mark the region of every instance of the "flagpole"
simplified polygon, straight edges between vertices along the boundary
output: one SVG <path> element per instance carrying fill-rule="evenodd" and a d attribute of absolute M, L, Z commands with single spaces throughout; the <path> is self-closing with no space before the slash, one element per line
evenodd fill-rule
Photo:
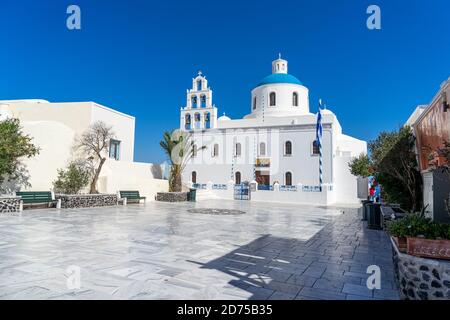
<path fill-rule="evenodd" d="M 323 129 L 322 124 L 322 116 L 321 112 L 322 108 L 322 101 L 323 100 L 319 99 L 319 107 L 317 116 L 316 133 L 316 140 L 318 145 L 319 151 L 319 188 L 321 193 L 322 191 L 323 178 L 322 147 L 322 133 Z"/>

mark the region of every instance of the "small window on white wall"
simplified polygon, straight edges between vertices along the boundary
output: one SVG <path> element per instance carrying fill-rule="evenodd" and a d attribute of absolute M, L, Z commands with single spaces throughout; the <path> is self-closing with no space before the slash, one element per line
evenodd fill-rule
<path fill-rule="evenodd" d="M 263 142 L 260 143 L 259 154 L 261 156 L 265 156 L 266 154 L 266 144 Z"/>
<path fill-rule="evenodd" d="M 241 157 L 241 145 L 240 143 L 236 143 L 235 149 L 236 148 L 235 152 L 235 156 L 239 157 L 240 155 Z"/>
<path fill-rule="evenodd" d="M 292 186 L 292 173 L 290 172 L 286 172 L 285 175 L 285 185 L 288 186 Z"/>
<path fill-rule="evenodd" d="M 197 156 L 197 145 L 194 144 L 192 147 L 192 156 L 193 158 Z"/>
<path fill-rule="evenodd" d="M 269 96 L 269 106 L 276 106 L 276 94 L 275 92 L 271 92 Z"/>
<path fill-rule="evenodd" d="M 291 141 L 287 141 L 285 142 L 284 155 L 287 156 L 291 156 L 292 154 L 292 143 Z"/>
<path fill-rule="evenodd" d="M 253 110 L 257 109 L 256 108 L 257 99 L 256 96 L 253 98 Z"/>
<path fill-rule="evenodd" d="M 120 146 L 121 142 L 117 140 L 111 139 L 110 141 L 109 156 L 111 159 L 120 160 Z"/>
<path fill-rule="evenodd" d="M 295 92 L 293 94 L 293 106 L 298 106 L 298 94 L 299 93 Z"/>
<path fill-rule="evenodd" d="M 214 144 L 213 149 L 212 156 L 214 157 L 218 157 L 219 155 L 219 146 L 218 144 Z"/>

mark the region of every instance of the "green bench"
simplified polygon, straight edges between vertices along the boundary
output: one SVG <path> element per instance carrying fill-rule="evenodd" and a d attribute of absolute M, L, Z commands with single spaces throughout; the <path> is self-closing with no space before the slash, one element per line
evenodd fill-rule
<path fill-rule="evenodd" d="M 130 200 L 133 201 L 140 203 L 140 200 L 144 200 L 144 204 L 146 200 L 146 197 L 141 197 L 139 193 L 139 191 L 119 191 L 119 200 L 124 202 L 123 203 L 125 206 Z"/>
<path fill-rule="evenodd" d="M 46 204 L 50 205 L 55 203 L 57 208 L 61 208 L 61 199 L 55 200 L 52 192 L 42 191 L 28 191 L 26 192 L 16 192 L 16 196 L 21 197 L 21 209 L 22 211 L 24 205 L 29 205 Z"/>

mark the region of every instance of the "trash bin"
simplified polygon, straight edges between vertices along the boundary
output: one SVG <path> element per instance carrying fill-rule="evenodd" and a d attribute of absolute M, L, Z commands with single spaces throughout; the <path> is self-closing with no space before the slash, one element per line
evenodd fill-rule
<path fill-rule="evenodd" d="M 379 203 L 370 203 L 366 205 L 368 209 L 367 211 L 367 215 L 368 227 L 369 229 L 382 230 L 383 226 L 382 225 L 381 208 L 381 204 Z"/>
<path fill-rule="evenodd" d="M 193 188 L 188 189 L 190 190 L 188 194 L 188 201 L 195 202 L 196 200 L 196 190 L 197 189 Z"/>
<path fill-rule="evenodd" d="M 362 213 L 362 221 L 367 221 L 368 211 L 369 210 L 367 205 L 373 203 L 373 201 L 369 200 L 363 200 L 362 203 L 362 209 L 361 207 Z"/>

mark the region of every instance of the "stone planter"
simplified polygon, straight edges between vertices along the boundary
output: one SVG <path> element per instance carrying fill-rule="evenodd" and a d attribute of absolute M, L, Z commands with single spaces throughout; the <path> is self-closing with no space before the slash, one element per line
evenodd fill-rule
<path fill-rule="evenodd" d="M 430 259 L 422 258 L 406 254 L 399 251 L 395 241 L 391 239 L 393 250 L 393 259 L 395 272 L 400 291 L 400 298 L 408 300 L 450 300 L 450 262 L 443 260 Z"/>
<path fill-rule="evenodd" d="M 413 238 L 407 237 L 407 253 L 415 256 L 427 258 L 441 259 L 450 260 L 450 240 L 435 240 L 420 238 Z"/>
<path fill-rule="evenodd" d="M 20 207 L 21 202 L 21 198 L 20 197 L 10 196 L 4 196 L 0 197 L 0 213 L 11 213 L 20 212 L 21 210 L 21 205 Z"/>
<path fill-rule="evenodd" d="M 407 238 L 405 237 L 392 237 L 400 252 L 405 253 L 407 252 Z"/>
<path fill-rule="evenodd" d="M 116 194 L 90 194 L 88 195 L 56 195 L 56 200 L 61 199 L 61 208 L 84 208 L 93 207 L 114 206 L 118 204 L 118 198 Z"/>
<path fill-rule="evenodd" d="M 156 196 L 156 201 L 169 202 L 183 202 L 188 200 L 188 193 L 186 192 L 158 192 Z"/>

